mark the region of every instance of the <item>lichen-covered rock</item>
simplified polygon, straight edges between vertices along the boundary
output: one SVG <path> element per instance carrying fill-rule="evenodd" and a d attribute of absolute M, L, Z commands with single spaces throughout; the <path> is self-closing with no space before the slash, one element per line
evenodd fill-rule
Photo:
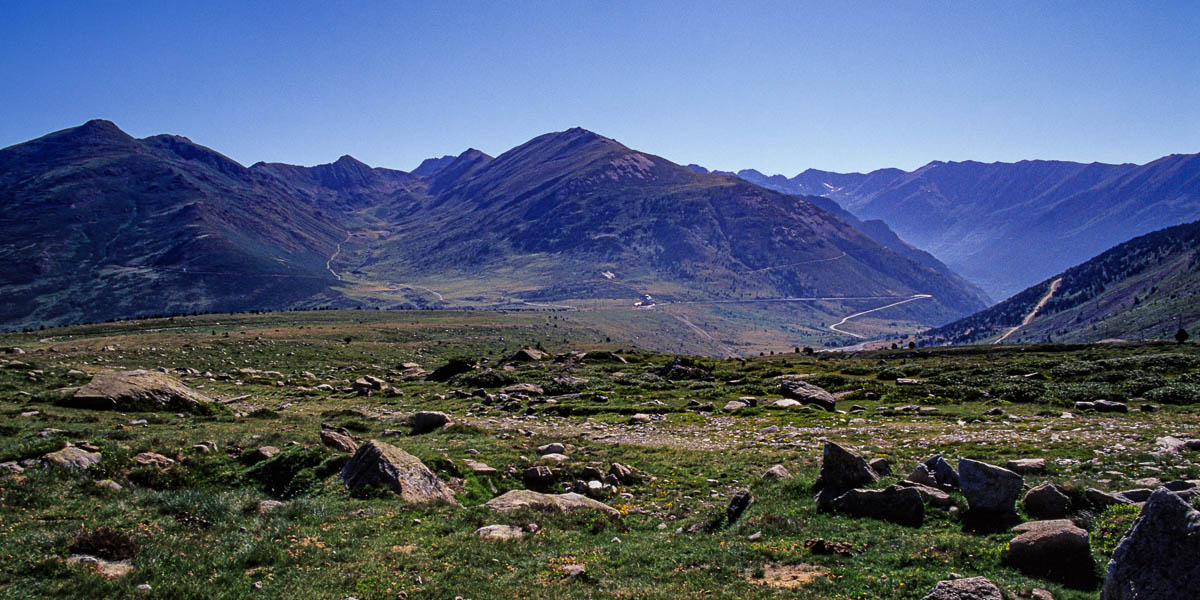
<path fill-rule="evenodd" d="M 918 527 L 923 524 L 924 504 L 921 494 L 915 489 L 894 485 L 882 490 L 872 490 L 856 489 L 848 491 L 833 500 L 833 506 L 836 511 L 857 517 L 873 518 L 911 527 Z"/>
<path fill-rule="evenodd" d="M 76 391 L 74 395 L 64 401 L 66 405 L 77 408 L 131 411 L 170 410 L 175 412 L 206 413 L 211 411 L 213 406 L 212 399 L 187 387 L 171 376 L 156 371 L 138 370 L 122 372 L 107 370 L 96 374 L 90 382 Z"/>
<path fill-rule="evenodd" d="M 780 383 L 780 393 L 786 397 L 807 404 L 815 405 L 829 411 L 834 411 L 836 401 L 832 394 L 820 387 L 801 380 L 785 380 Z"/>
<path fill-rule="evenodd" d="M 968 459 L 960 459 L 958 463 L 961 489 L 968 502 L 969 511 L 980 513 L 1010 514 L 1015 513 L 1015 503 L 1023 488 L 1023 478 L 1019 475 L 1001 467 Z"/>
<path fill-rule="evenodd" d="M 333 449 L 348 453 L 353 453 L 357 451 L 359 447 L 358 443 L 349 436 L 343 433 L 336 431 L 327 429 L 323 429 L 320 433 L 320 438 L 323 445 Z"/>
<path fill-rule="evenodd" d="M 68 446 L 60 450 L 43 455 L 44 460 L 54 465 L 64 468 L 82 470 L 87 470 L 92 466 L 99 463 L 102 457 L 100 453 L 96 452 L 90 452 L 74 446 Z"/>
<path fill-rule="evenodd" d="M 1153 493 L 1132 526 L 1119 543 L 1107 568 L 1107 574 L 1099 600 L 1170 600 L 1197 597 L 1200 584 L 1200 513 L 1164 487 Z"/>
<path fill-rule="evenodd" d="M 937 583 L 923 600 L 1004 600 L 1000 590 L 989 580 L 983 577 L 975 577 L 962 579 L 941 581 Z"/>
<path fill-rule="evenodd" d="M 418 459 L 407 452 L 383 442 L 373 440 L 362 444 L 343 468 L 340 475 L 346 487 L 352 491 L 368 486 L 391 489 L 407 502 L 418 503 L 442 502 L 454 505 L 458 504 L 452 491 Z"/>
<path fill-rule="evenodd" d="M 612 518 L 620 517 L 620 512 L 605 504 L 576 493 L 554 494 L 545 494 L 528 490 L 512 490 L 484 504 L 487 508 L 500 512 L 506 512 L 526 508 L 554 512 L 567 512 L 586 509 L 596 510 Z"/>
<path fill-rule="evenodd" d="M 481 527 L 473 533 L 477 536 L 485 539 L 504 540 L 511 540 L 518 539 L 524 536 L 525 532 L 519 527 L 497 524 Z"/>

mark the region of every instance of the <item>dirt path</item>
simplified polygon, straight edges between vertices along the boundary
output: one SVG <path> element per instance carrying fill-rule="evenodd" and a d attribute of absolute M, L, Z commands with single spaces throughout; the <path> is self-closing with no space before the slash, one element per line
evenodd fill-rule
<path fill-rule="evenodd" d="M 1029 313 L 1025 317 L 1020 325 L 1010 328 L 999 338 L 992 344 L 999 344 L 1012 335 L 1019 329 L 1028 325 L 1033 321 L 1039 312 L 1058 290 L 1062 282 L 1062 278 L 1058 278 L 1051 283 L 1047 292 Z"/>
<path fill-rule="evenodd" d="M 903 304 L 913 301 L 923 299 L 932 298 L 932 295 L 926 294 L 917 294 L 909 298 L 883 306 L 850 315 L 843 318 L 837 323 L 828 327 L 832 331 L 862 339 L 865 339 L 866 336 L 838 329 L 837 327 L 844 324 L 850 320 L 857 317 Z"/>
<path fill-rule="evenodd" d="M 326 268 L 338 281 L 342 281 L 342 277 L 332 269 L 332 263 L 340 253 L 341 249 L 343 243 L 348 242 L 352 234 L 347 231 L 346 238 L 337 244 L 335 250 L 326 262 Z"/>
<path fill-rule="evenodd" d="M 844 251 L 838 256 L 829 258 L 806 261 L 774 266 L 747 271 L 744 273 L 747 274 L 763 272 L 775 269 L 785 268 L 818 263 L 834 261 L 848 256 Z"/>
<path fill-rule="evenodd" d="M 726 358 L 737 358 L 738 354 L 718 341 L 710 334 L 706 331 L 693 323 L 685 316 L 671 313 L 667 313 L 686 325 L 702 337 L 711 342 L 726 354 Z"/>

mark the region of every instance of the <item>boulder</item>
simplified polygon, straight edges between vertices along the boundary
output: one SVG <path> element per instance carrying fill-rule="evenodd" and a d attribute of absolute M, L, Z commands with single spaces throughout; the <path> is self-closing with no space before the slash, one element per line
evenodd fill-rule
<path fill-rule="evenodd" d="M 1117 546 L 1108 565 L 1100 600 L 1159 600 L 1195 598 L 1200 588 L 1200 523 L 1200 513 L 1168 490 L 1161 488 L 1154 492 L 1144 505 L 1138 517 Z"/>
<path fill-rule="evenodd" d="M 510 540 L 519 539 L 524 536 L 524 531 L 519 527 L 497 524 L 485 526 L 475 530 L 474 535 L 485 539 L 500 540 Z"/>
<path fill-rule="evenodd" d="M 542 489 L 546 488 L 555 481 L 555 476 L 549 467 L 539 465 L 530 467 L 523 471 L 523 480 L 526 486 L 531 488 Z"/>
<path fill-rule="evenodd" d="M 1125 403 L 1116 402 L 1105 400 L 1097 400 L 1093 402 L 1095 410 L 1099 412 L 1114 412 L 1127 413 L 1129 409 Z"/>
<path fill-rule="evenodd" d="M 1067 516 L 1071 508 L 1071 500 L 1060 488 L 1051 482 L 1047 481 L 1035 487 L 1025 494 L 1023 501 L 1025 511 L 1028 515 L 1037 519 L 1055 519 Z"/>
<path fill-rule="evenodd" d="M 96 374 L 90 382 L 76 391 L 64 404 L 77 408 L 134 411 L 168 410 L 174 412 L 206 412 L 212 408 L 212 399 L 187 387 L 171 376 L 159 372 L 143 370 L 119 371 L 105 370 Z"/>
<path fill-rule="evenodd" d="M 472 363 L 465 360 L 457 359 L 452 359 L 445 364 L 439 367 L 429 374 L 425 375 L 426 380 L 438 382 L 447 382 L 455 376 L 471 371 L 475 367 Z"/>
<path fill-rule="evenodd" d="M 1067 520 L 1044 521 L 1028 527 L 1009 543 L 1005 561 L 1029 576 L 1052 580 L 1077 589 L 1091 589 L 1095 587 L 1095 565 L 1091 555 L 1088 533 Z"/>
<path fill-rule="evenodd" d="M 454 505 L 458 504 L 452 491 L 417 458 L 398 448 L 380 441 L 369 441 L 360 446 L 343 468 L 340 475 L 347 489 L 354 490 L 369 486 L 391 489 L 407 502 L 416 503 L 442 502 Z"/>
<path fill-rule="evenodd" d="M 933 477 L 936 486 L 946 489 L 958 489 L 961 484 L 959 475 L 951 465 L 939 454 L 927 459 L 923 464 L 928 470 Z"/>
<path fill-rule="evenodd" d="M 787 398 L 793 399 L 805 404 L 815 405 L 829 411 L 834 411 L 836 400 L 832 394 L 820 387 L 801 380 L 785 380 L 780 383 L 780 393 Z"/>
<path fill-rule="evenodd" d="M 733 496 L 727 508 L 726 517 L 726 521 L 727 525 L 732 525 L 737 521 L 753 501 L 753 499 L 750 491 L 746 489 L 739 489 Z"/>
<path fill-rule="evenodd" d="M 1132 501 L 1119 495 L 1106 492 L 1094 488 L 1090 488 L 1085 491 L 1085 497 L 1090 504 L 1097 510 L 1102 510 L 1109 506 L 1120 504 L 1132 504 Z"/>
<path fill-rule="evenodd" d="M 46 454 L 41 458 L 51 464 L 64 468 L 80 470 L 86 470 L 99 463 L 102 457 L 100 453 L 96 452 L 89 452 L 83 449 L 73 446 L 68 446 L 60 450 Z"/>
<path fill-rule="evenodd" d="M 725 404 L 722 410 L 731 412 L 746 408 L 749 406 L 746 403 L 734 400 L 731 400 Z"/>
<path fill-rule="evenodd" d="M 1030 459 L 1018 459 L 1010 460 L 1005 464 L 1005 468 L 1021 475 L 1031 475 L 1040 474 L 1045 471 L 1045 459 L 1039 458 L 1032 458 Z"/>
<path fill-rule="evenodd" d="M 942 508 L 948 508 L 953 504 L 950 495 L 946 492 L 937 488 L 908 481 L 902 481 L 895 484 L 903 487 L 912 488 L 918 492 L 925 503 L 931 506 Z"/>
<path fill-rule="evenodd" d="M 836 511 L 857 517 L 865 517 L 887 521 L 906 526 L 918 527 L 923 524 L 924 504 L 921 494 L 914 488 L 894 485 L 882 490 L 872 490 L 856 489 L 848 491 L 833 500 L 833 507 Z"/>
<path fill-rule="evenodd" d="M 835 498 L 852 489 L 875 482 L 878 477 L 864 459 L 833 442 L 825 442 L 821 467 L 816 487 L 820 492 L 818 496 L 818 504 L 828 508 Z"/>
<path fill-rule="evenodd" d="M 355 453 L 359 448 L 358 443 L 348 435 L 340 432 L 328 429 L 323 429 L 320 433 L 320 438 L 323 445 L 330 448 L 343 452 L 350 453 Z"/>
<path fill-rule="evenodd" d="M 134 456 L 134 460 L 137 464 L 145 466 L 153 466 L 161 468 L 165 468 L 175 463 L 175 460 L 160 454 L 152 452 L 143 452 Z"/>
<path fill-rule="evenodd" d="M 612 518 L 620 518 L 620 512 L 605 504 L 576 493 L 554 494 L 545 494 L 529 490 L 512 490 L 491 500 L 484 505 L 488 508 L 500 512 L 508 512 L 521 509 L 529 509 L 553 512 L 568 512 L 585 509 L 596 510 Z"/>
<path fill-rule="evenodd" d="M 422 434 L 434 431 L 445 426 L 450 422 L 450 418 L 447 413 L 438 411 L 421 411 L 414 414 L 412 421 L 412 434 Z"/>
<path fill-rule="evenodd" d="M 970 511 L 978 514 L 987 513 L 1002 515 L 1015 514 L 1015 504 L 1023 488 L 1023 478 L 1019 475 L 1001 467 L 969 459 L 960 459 L 958 463 L 962 493 L 966 497 Z"/>
<path fill-rule="evenodd" d="M 762 476 L 763 479 L 776 479 L 774 480 L 791 479 L 791 474 L 783 465 L 774 465 L 765 471 Z"/>
<path fill-rule="evenodd" d="M 803 404 L 797 400 L 788 398 L 786 399 L 779 399 L 772 402 L 772 406 L 785 409 L 790 408 L 797 407 Z"/>
<path fill-rule="evenodd" d="M 498 475 L 498 470 L 490 466 L 485 463 L 469 459 L 465 459 L 463 462 L 466 467 L 474 473 L 480 475 Z"/>
<path fill-rule="evenodd" d="M 509 362 L 534 362 L 544 360 L 550 356 L 546 353 L 533 347 L 528 347 L 517 351 L 505 359 Z"/>
<path fill-rule="evenodd" d="M 647 424 L 651 423 L 652 419 L 649 415 L 642 413 L 637 413 L 630 417 L 628 421 L 629 425 L 636 425 Z"/>
<path fill-rule="evenodd" d="M 501 392 L 507 394 L 523 394 L 531 396 L 539 396 L 544 394 L 544 389 L 538 385 L 530 383 L 518 383 L 501 388 Z"/>
<path fill-rule="evenodd" d="M 875 473 L 880 476 L 889 476 L 893 473 L 889 462 L 883 458 L 876 458 L 868 461 L 868 464 Z"/>
<path fill-rule="evenodd" d="M 554 454 L 564 454 L 566 450 L 565 446 L 561 443 L 550 443 L 537 447 L 536 449 L 539 455 Z"/>
<path fill-rule="evenodd" d="M 1000 590 L 986 578 L 982 577 L 939 581 L 922 600 L 1004 600 Z"/>

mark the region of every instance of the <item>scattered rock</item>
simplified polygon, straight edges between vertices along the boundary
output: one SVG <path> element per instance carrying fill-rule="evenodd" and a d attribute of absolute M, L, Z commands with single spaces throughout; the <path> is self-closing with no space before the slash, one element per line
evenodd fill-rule
<path fill-rule="evenodd" d="M 103 480 L 99 480 L 92 482 L 96 487 L 113 491 L 119 491 L 123 489 L 121 485 L 110 479 L 105 479 Z"/>
<path fill-rule="evenodd" d="M 380 441 L 369 441 L 361 446 L 343 468 L 340 475 L 346 487 L 351 490 L 357 490 L 366 486 L 371 486 L 391 489 L 407 502 L 417 503 L 444 502 L 453 505 L 458 504 L 451 490 L 439 479 L 417 458 L 400 449 Z"/>
<path fill-rule="evenodd" d="M 939 581 L 922 600 L 1004 600 L 1000 590 L 989 580 L 983 577 L 969 578 Z"/>
<path fill-rule="evenodd" d="M 100 453 L 90 452 L 84 450 L 73 446 L 68 446 L 60 450 L 43 455 L 43 459 L 48 462 L 59 467 L 71 469 L 86 470 L 92 466 L 98 464 L 102 458 Z"/>
<path fill-rule="evenodd" d="M 132 565 L 125 561 L 109 561 L 89 555 L 71 555 L 66 559 L 65 563 L 72 566 L 77 565 L 87 565 L 91 567 L 99 574 L 107 578 L 118 578 L 126 576 L 133 571 Z"/>
<path fill-rule="evenodd" d="M 958 489 L 961 485 L 959 473 L 939 454 L 927 459 L 923 464 L 928 470 L 933 477 L 935 486 L 945 489 Z"/>
<path fill-rule="evenodd" d="M 566 450 L 565 446 L 561 443 L 550 443 L 537 447 L 536 449 L 539 455 L 554 454 L 564 454 Z"/>
<path fill-rule="evenodd" d="M 555 475 L 548 467 L 539 465 L 527 468 L 523 472 L 523 481 L 527 487 L 538 489 L 547 489 L 555 480 Z"/>
<path fill-rule="evenodd" d="M 887 521 L 906 526 L 918 527 L 923 524 L 924 504 L 921 494 L 914 488 L 894 485 L 882 490 L 872 490 L 856 489 L 848 491 L 833 500 L 833 507 L 836 511 L 857 517 L 865 517 Z"/>
<path fill-rule="evenodd" d="M 780 382 L 780 393 L 787 398 L 793 399 L 805 404 L 811 404 L 832 412 L 835 408 L 836 401 L 832 394 L 820 387 L 801 380 L 785 380 Z"/>
<path fill-rule="evenodd" d="M 127 411 L 142 411 L 166 409 L 177 412 L 206 412 L 212 404 L 212 399 L 185 386 L 172 376 L 153 371 L 139 370 L 121 372 L 107 370 L 97 373 L 89 383 L 77 390 L 73 396 L 64 402 L 68 406 L 87 409 L 105 409 Z"/>
<path fill-rule="evenodd" d="M 776 400 L 772 403 L 773 407 L 786 409 L 795 407 L 802 406 L 802 403 L 797 400 L 788 398 L 786 399 L 782 399 Z"/>
<path fill-rule="evenodd" d="M 868 465 L 875 473 L 881 477 L 892 475 L 892 470 L 889 462 L 883 458 L 876 458 L 868 461 Z"/>
<path fill-rule="evenodd" d="M 1090 504 L 1097 510 L 1102 510 L 1108 506 L 1120 504 L 1133 504 L 1129 499 L 1093 488 L 1090 488 L 1085 491 L 1085 497 Z"/>
<path fill-rule="evenodd" d="M 631 425 L 637 425 L 648 424 L 652 422 L 652 418 L 648 415 L 643 413 L 637 413 L 629 418 L 628 423 Z"/>
<path fill-rule="evenodd" d="M 576 493 L 554 494 L 545 494 L 529 490 L 512 490 L 500 496 L 491 500 L 484 505 L 488 508 L 500 512 L 506 512 L 526 508 L 554 512 L 567 512 L 583 509 L 596 510 L 612 518 L 619 518 L 620 514 L 617 510 L 605 504 Z"/>
<path fill-rule="evenodd" d="M 323 429 L 320 433 L 321 443 L 327 447 L 343 452 L 350 453 L 355 453 L 359 448 L 358 443 L 348 435 L 340 432 L 328 429 Z"/>
<path fill-rule="evenodd" d="M 1200 513 L 1166 489 L 1160 488 L 1148 499 L 1134 523 L 1119 543 L 1108 566 L 1100 600 L 1159 600 L 1195 598 L 1200 586 L 1200 520 Z"/>
<path fill-rule="evenodd" d="M 509 525 L 495 524 L 481 527 L 473 532 L 477 536 L 485 539 L 502 540 L 510 540 L 519 539 L 526 534 L 521 528 Z"/>
<path fill-rule="evenodd" d="M 165 468 L 175 463 L 175 460 L 160 454 L 152 452 L 143 452 L 134 456 L 134 460 L 140 465 L 147 466 L 154 466 L 160 468 Z"/>
<path fill-rule="evenodd" d="M 1010 541 L 1005 560 L 1029 576 L 1052 580 L 1077 589 L 1091 589 L 1095 587 L 1095 565 L 1091 555 L 1088 533 L 1067 520 L 1044 521 L 1029 528 Z"/>
<path fill-rule="evenodd" d="M 739 489 L 733 496 L 727 508 L 726 515 L 726 521 L 727 525 L 731 525 L 735 523 L 749 506 L 753 501 L 750 491 L 746 489 Z"/>
<path fill-rule="evenodd" d="M 520 383 L 507 386 L 501 389 L 501 392 L 507 394 L 525 394 L 531 396 L 539 396 L 544 394 L 544 389 L 538 385 L 530 383 Z"/>
<path fill-rule="evenodd" d="M 989 513 L 997 515 L 1008 515 L 1015 514 L 1015 503 L 1022 490 L 1023 478 L 1019 475 L 1001 467 L 969 459 L 960 459 L 958 463 L 962 492 L 968 502 L 969 510 L 976 514 Z"/>
<path fill-rule="evenodd" d="M 768 469 L 763 473 L 762 478 L 767 479 L 774 479 L 779 480 L 792 478 L 790 473 L 783 465 L 774 465 Z"/>
<path fill-rule="evenodd" d="M 875 482 L 877 478 L 876 474 L 861 457 L 832 442 L 825 442 L 820 472 L 816 485 L 819 491 L 818 504 L 826 507 L 830 506 L 835 498 L 852 489 Z"/>
<path fill-rule="evenodd" d="M 280 501 L 267 499 L 269 500 L 260 500 L 257 505 L 257 513 L 261 515 L 266 515 L 273 511 L 283 507 L 285 503 Z"/>
<path fill-rule="evenodd" d="M 564 575 L 571 578 L 580 578 L 586 576 L 586 566 L 582 564 L 566 564 L 559 567 Z"/>
<path fill-rule="evenodd" d="M 413 434 L 422 434 L 434 431 L 443 427 L 450 423 L 450 418 L 447 413 L 438 411 L 421 411 L 414 414 L 412 421 L 412 430 Z"/>
<path fill-rule="evenodd" d="M 15 474 L 20 474 L 24 472 L 24 468 L 14 461 L 9 461 L 0 463 L 0 473 Z"/>
<path fill-rule="evenodd" d="M 724 405 L 723 410 L 731 412 L 746 408 L 749 406 L 746 403 L 734 400 L 728 402 Z"/>
<path fill-rule="evenodd" d="M 483 475 L 498 475 L 498 470 L 484 463 L 469 459 L 465 459 L 463 462 L 466 467 L 476 474 Z"/>
<path fill-rule="evenodd" d="M 1029 475 L 1040 474 L 1045 471 L 1045 460 L 1041 458 L 1032 458 L 1030 459 L 1018 459 L 1010 460 L 1005 464 L 1005 468 L 1021 475 Z"/>
<path fill-rule="evenodd" d="M 948 508 L 953 504 L 950 495 L 941 489 L 908 481 L 902 481 L 895 484 L 904 487 L 908 487 L 917 491 L 925 503 L 931 506 L 942 508 Z"/>
<path fill-rule="evenodd" d="M 533 347 L 528 347 L 517 351 L 506 359 L 507 362 L 534 362 L 544 360 L 550 356 L 546 353 Z"/>
<path fill-rule="evenodd" d="M 1023 501 L 1024 508 L 1028 515 L 1037 519 L 1055 519 L 1064 517 L 1069 514 L 1071 506 L 1070 498 L 1056 485 L 1048 481 L 1035 487 L 1025 494 Z"/>

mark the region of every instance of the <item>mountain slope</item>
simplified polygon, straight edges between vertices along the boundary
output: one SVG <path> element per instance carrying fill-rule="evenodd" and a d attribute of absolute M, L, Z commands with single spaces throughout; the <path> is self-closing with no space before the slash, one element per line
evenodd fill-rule
<path fill-rule="evenodd" d="M 938 257 L 957 273 L 977 283 L 993 297 L 1002 298 L 1136 235 L 1200 218 L 1200 155 L 1171 155 L 1144 165 L 1085 164 L 1057 161 L 1024 161 L 1016 163 L 934 162 L 912 172 L 886 169 L 864 174 L 842 174 L 809 170 L 789 179 L 780 176 L 766 177 L 754 170 L 739 173 L 748 180 L 788 193 L 806 194 L 819 193 L 835 200 L 861 219 L 882 219 L 904 239 Z"/>
<path fill-rule="evenodd" d="M 152 313 L 209 310 L 237 310 L 280 305 L 325 294 L 333 280 L 323 263 L 340 238 L 336 228 L 299 203 L 287 199 L 232 160 L 180 137 L 160 136 L 137 141 L 106 121 L 94 121 L 0 151 L 0 228 L 5 232 L 0 244 L 0 285 L 6 300 L 0 308 L 0 322 L 13 326 L 93 320 Z"/>
<path fill-rule="evenodd" d="M 1194 328 L 1200 321 L 1200 221 L 1156 231 L 1130 240 L 1062 273 L 1025 290 L 1003 302 L 966 318 L 928 332 L 924 337 L 931 344 L 956 344 L 986 341 L 1096 341 L 1109 338 L 1169 338 L 1180 327 Z M 1032 314 L 1027 324 L 1021 325 Z"/>

